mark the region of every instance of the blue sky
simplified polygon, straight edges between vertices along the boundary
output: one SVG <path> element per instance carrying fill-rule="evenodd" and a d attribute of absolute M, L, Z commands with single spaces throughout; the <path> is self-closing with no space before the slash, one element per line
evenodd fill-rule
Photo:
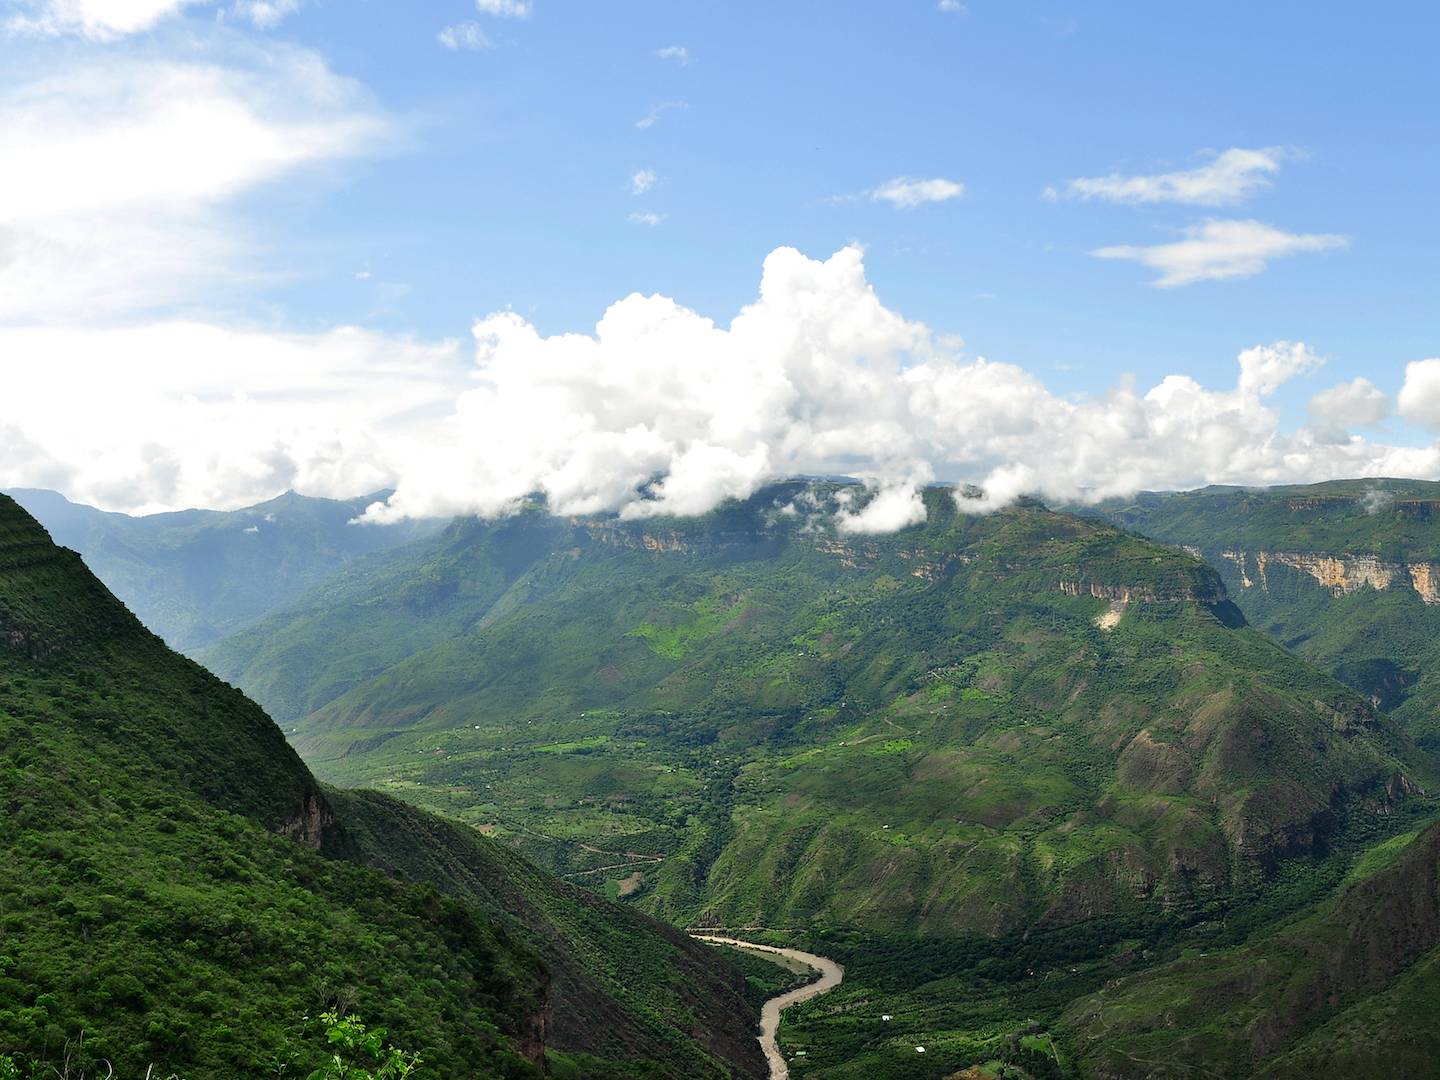
<path fill-rule="evenodd" d="M 968 4 L 965 14 L 942 12 L 931 2 L 720 5 L 700 3 L 538 3 L 528 20 L 488 18 L 464 4 L 324 4 L 302 10 L 280 31 L 318 48 L 412 125 L 408 148 L 359 170 L 323 202 L 296 198 L 282 215 L 286 228 L 325 248 L 327 275 L 276 298 L 303 318 L 362 320 L 383 304 L 388 325 L 442 335 L 509 303 L 549 331 L 588 328 L 610 301 L 630 291 L 659 291 L 722 319 L 753 297 L 758 260 L 783 243 L 820 257 L 853 240 L 866 245 L 869 276 L 890 304 L 912 317 L 960 334 L 982 354 L 1052 371 L 1056 386 L 1094 389 L 1126 370 L 1147 378 L 1173 370 L 1229 369 L 1238 347 L 1282 337 L 1315 341 L 1335 370 L 1400 378 L 1400 362 L 1435 352 L 1433 251 L 1440 245 L 1440 219 L 1431 206 L 1440 151 L 1434 105 L 1440 86 L 1429 50 L 1440 23 L 1431 5 L 1397 5 L 1366 18 L 1352 5 Z M 1207 150 L 1275 146 L 1295 149 L 1269 189 L 1220 215 L 1256 218 L 1292 232 L 1346 233 L 1353 242 L 1343 253 L 1282 259 L 1254 278 L 1157 291 L 1141 266 L 1099 263 L 1087 253 L 1104 245 L 1157 243 L 1214 209 L 1042 201 L 1042 189 L 1074 177 L 1161 172 L 1200 165 Z M 898 175 L 954 177 L 967 187 L 963 199 L 906 212 L 866 201 L 834 203 Z M 477 22 L 495 46 L 482 52 L 445 52 L 434 39 L 441 26 Z M 660 178 L 645 198 L 628 194 L 628 177 L 648 167 Z M 685 102 L 645 130 L 636 121 L 664 102 Z M 653 54 L 675 44 L 690 51 L 684 66 Z M 637 210 L 666 215 L 654 229 L 627 220 Z M 374 285 L 346 280 L 351 268 L 369 268 Z M 410 295 L 390 300 L 384 282 L 407 285 Z"/>
<path fill-rule="evenodd" d="M 0 42 L 12 132 L 35 128 L 37 86 L 83 72 L 67 121 L 84 128 L 87 93 L 160 114 L 167 108 L 136 91 L 150 66 L 221 71 L 206 108 L 255 111 L 254 161 L 216 124 L 219 175 L 177 185 L 161 176 L 195 138 L 165 118 L 156 131 L 177 133 L 144 199 L 96 208 L 84 197 L 10 222 L 49 241 L 52 232 L 146 228 L 107 247 L 176 255 L 106 276 L 60 307 L 63 264 L 29 278 L 35 300 L 0 307 L 5 324 L 28 331 L 85 326 L 97 334 L 181 320 L 236 334 L 325 338 L 344 326 L 427 353 L 442 390 L 408 405 L 440 416 L 470 376 L 449 370 L 470 357 L 439 355 L 487 315 L 510 307 L 542 336 L 590 331 L 609 305 L 632 292 L 665 296 L 724 325 L 756 295 L 762 261 L 783 245 L 821 261 L 850 244 L 863 249 L 864 276 L 888 311 L 965 342 L 963 357 L 1013 364 L 1068 402 L 1101 396 L 1132 374 L 1141 393 L 1178 373 L 1219 391 L 1234 386 L 1241 349 L 1304 341 L 1313 355 L 1263 395 L 1285 434 L 1314 420 L 1306 402 L 1329 386 L 1366 376 L 1386 398 L 1403 390 L 1409 365 L 1440 354 L 1435 303 L 1438 78 L 1431 54 L 1440 19 L 1432 5 L 1253 4 L 871 3 L 790 3 L 246 0 L 0 0 L 9 31 Z M 1235 276 L 1157 287 L 1157 269 L 1096 250 L 1164 246 L 1229 222 L 1295 252 L 1264 259 Z M 1418 369 L 1412 390 L 1354 431 L 1377 445 L 1427 449 L 1440 408 L 1440 370 Z M 1155 178 L 1207 169 L 1227 152 L 1259 152 L 1267 161 L 1232 193 L 1176 199 Z M 151 509 L 185 498 L 224 502 L 261 493 L 267 476 L 246 465 L 253 485 L 150 489 L 118 500 Z M 20 479 L 85 473 L 53 449 L 64 430 L 35 431 L 8 417 L 32 462 Z M 1399 460 L 1373 455 L 1254 469 L 1256 479 L 1282 479 Z M 888 182 L 943 181 L 952 197 L 908 207 L 875 196 Z M 312 487 L 394 475 L 395 462 L 367 462 Z M 323 382 L 300 389 L 265 382 L 257 399 L 325 395 Z M 1152 202 L 1118 199 L 1114 186 L 1128 180 L 1161 192 Z M 1244 461 L 1186 472 L 1198 480 L 1239 478 Z M 77 240 L 74 259 L 87 281 L 99 260 Z M 1004 463 L 990 445 L 973 459 L 981 474 Z M 128 482 L 118 475 L 72 488 L 117 491 Z M 971 456 L 935 452 L 943 477 Z M 38 94 L 63 113 L 68 85 Z M 110 149 L 99 153 L 93 183 L 104 185 Z M 1101 178 L 1086 199 L 1074 181 Z M 1406 459 L 1420 473 L 1433 459 Z"/>

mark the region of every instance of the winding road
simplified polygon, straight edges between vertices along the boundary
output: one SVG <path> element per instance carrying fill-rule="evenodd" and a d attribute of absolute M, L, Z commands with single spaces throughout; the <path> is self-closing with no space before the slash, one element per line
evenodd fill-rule
<path fill-rule="evenodd" d="M 769 1064 L 771 1080 L 788 1080 L 788 1067 L 778 1047 L 777 1035 L 781 1014 L 786 1008 L 825 993 L 842 983 L 844 968 L 830 959 L 798 950 L 749 942 L 724 935 L 696 932 L 691 935 L 702 942 L 726 945 L 754 952 L 770 953 L 804 964 L 821 973 L 821 977 L 814 982 L 767 1000 L 762 1008 L 760 1043 Z"/>

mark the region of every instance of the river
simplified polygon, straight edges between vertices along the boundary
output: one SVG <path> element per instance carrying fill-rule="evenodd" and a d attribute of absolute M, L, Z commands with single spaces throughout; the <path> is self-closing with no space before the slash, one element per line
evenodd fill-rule
<path fill-rule="evenodd" d="M 842 983 L 844 971 L 842 966 L 830 959 L 798 950 L 750 942 L 726 936 L 702 933 L 694 933 L 695 939 L 709 943 L 728 945 L 749 951 L 774 954 L 801 963 L 821 973 L 820 979 L 804 986 L 772 998 L 765 1002 L 761 1015 L 761 1032 L 759 1039 L 770 1068 L 770 1080 L 788 1080 L 788 1067 L 778 1047 L 777 1035 L 781 1014 L 786 1008 L 825 993 Z"/>

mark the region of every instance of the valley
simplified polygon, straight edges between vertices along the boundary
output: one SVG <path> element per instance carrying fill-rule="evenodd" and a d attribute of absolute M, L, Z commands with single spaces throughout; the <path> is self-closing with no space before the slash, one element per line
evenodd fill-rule
<path fill-rule="evenodd" d="M 552 518 L 536 510 L 493 524 L 459 522 L 429 544 L 393 554 L 216 648 L 206 659 L 284 712 L 298 748 L 330 780 L 374 786 L 477 826 L 560 874 L 678 925 L 745 927 L 748 939 L 834 957 L 848 969 L 844 986 L 786 1015 L 784 1042 L 794 1075 L 947 1076 L 958 1065 L 1025 1059 L 1033 1076 L 1085 1067 L 1061 1027 L 1065 1007 L 1123 971 L 1218 947 L 1324 901 L 1359 851 L 1429 813 L 1436 765 L 1382 710 L 1247 627 L 1218 571 L 1192 556 L 1031 504 L 983 517 L 954 513 L 943 490 L 927 493 L 927 524 L 892 536 L 843 536 L 816 526 L 836 488 L 784 485 L 715 516 L 627 525 Z M 301 671 L 318 666 L 344 678 L 295 710 Z M 425 581 L 425 593 L 396 603 L 397 583 Z"/>
<path fill-rule="evenodd" d="M 691 931 L 698 940 L 712 944 L 727 945 L 744 952 L 782 961 L 788 969 L 808 969 L 818 975 L 814 981 L 767 1000 L 762 1008 L 759 1040 L 769 1066 L 771 1080 L 788 1080 L 789 1068 L 776 1039 L 784 1010 L 827 993 L 843 981 L 843 968 L 827 958 L 793 949 L 757 944 L 721 934 Z"/>
<path fill-rule="evenodd" d="M 442 1074 L 502 1077 L 764 1076 L 764 1060 L 747 1029 L 759 1019 L 742 972 L 690 937 L 558 880 L 475 831 L 374 792 L 342 791 L 319 783 L 256 704 L 168 648 L 14 502 L 0 495 L 0 801 L 0 863 L 0 1068 L 143 1077 L 149 1068 L 200 1080 L 312 1071 L 329 1059 L 309 1017 L 331 1008 L 380 1026 Z"/>
<path fill-rule="evenodd" d="M 1394 859 L 1425 859 L 1440 772 L 1420 730 L 1340 670 L 1328 675 L 1258 628 L 1257 596 L 1279 603 L 1287 573 L 1311 582 L 1327 605 L 1379 599 L 1426 605 L 1411 573 L 1349 588 L 1356 571 L 1266 557 L 1264 590 L 1237 578 L 1244 566 L 1167 532 L 1163 543 L 1033 502 L 977 516 L 945 489 L 926 491 L 927 522 L 891 535 L 842 534 L 831 523 L 846 485 L 795 481 L 703 517 L 635 522 L 549 516 L 540 505 L 491 523 L 461 518 L 433 535 L 361 558 L 202 653 L 205 663 L 264 703 L 328 789 L 332 806 L 373 819 L 367 848 L 389 872 L 455 882 L 447 862 L 405 855 L 409 831 L 363 787 L 439 813 L 467 833 L 638 915 L 836 964 L 845 978 L 806 994 L 757 969 L 748 973 L 751 1006 L 787 1001 L 770 1053 L 794 1077 L 1110 1077 L 1183 1075 L 1199 1044 L 1233 1075 L 1294 1075 L 1318 1024 L 1342 1023 L 1350 1004 L 1378 1009 L 1397 979 L 1424 980 L 1431 942 L 1423 934 L 1371 945 L 1374 958 L 1317 1005 L 1256 1006 L 1241 1019 L 1212 974 L 1264 958 L 1248 993 L 1277 1000 L 1335 982 L 1337 951 L 1358 932 L 1348 911 L 1393 912 L 1397 927 L 1417 919 L 1414 892 L 1394 886 Z M 1194 1034 L 1155 1033 L 1139 1019 L 1162 997 L 1195 1018 Z M 1222 1047 L 1214 1033 L 1236 1023 L 1270 1025 L 1266 1040 Z M 1315 927 L 1313 949 L 1298 960 L 1284 951 L 1290 926 Z M 1293 534 L 1258 551 L 1304 550 Z"/>

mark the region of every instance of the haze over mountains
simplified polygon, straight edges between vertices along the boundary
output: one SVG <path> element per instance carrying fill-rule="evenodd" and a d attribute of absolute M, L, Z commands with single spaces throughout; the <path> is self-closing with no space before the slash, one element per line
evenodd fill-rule
<path fill-rule="evenodd" d="M 460 518 L 430 534 L 349 560 L 322 583 L 198 654 L 268 708 L 322 779 L 376 788 L 476 827 L 569 881 L 680 926 L 739 928 L 843 960 L 847 982 L 787 1017 L 784 1040 L 797 1076 L 937 1076 L 1003 1059 L 1032 1076 L 1182 1076 L 1199 1053 L 1224 1076 L 1300 1076 L 1329 1054 L 1388 1066 L 1422 1059 L 1430 1043 L 1404 1030 L 1431 997 L 1436 944 L 1435 762 L 1421 683 L 1394 674 L 1426 669 L 1424 656 L 1401 649 L 1426 602 L 1431 486 L 1371 481 L 1306 489 L 1147 496 L 1072 516 L 1029 501 L 989 514 L 961 513 L 947 490 L 926 492 L 924 525 L 862 537 L 836 526 L 867 494 L 844 483 L 796 480 L 704 516 L 637 521 L 549 515 L 538 505 L 494 521 Z M 1302 657 L 1347 603 L 1363 664 L 1313 666 Z M 1103 514 L 1157 538 L 1123 532 L 1098 519 Z M 378 800 L 330 794 L 337 809 Z M 1156 1028 L 1156 1013 L 1189 1018 Z"/>
<path fill-rule="evenodd" d="M 342 501 L 302 497 L 290 492 L 238 512 L 192 510 L 135 517 L 73 503 L 55 491 L 16 488 L 5 493 L 43 522 L 57 544 L 80 551 L 93 571 L 151 629 L 184 653 L 208 646 L 292 600 L 329 577 L 351 559 L 399 545 L 439 529 L 442 522 L 415 521 L 363 528 L 346 527 L 368 507 L 387 496 L 387 491 Z"/>

